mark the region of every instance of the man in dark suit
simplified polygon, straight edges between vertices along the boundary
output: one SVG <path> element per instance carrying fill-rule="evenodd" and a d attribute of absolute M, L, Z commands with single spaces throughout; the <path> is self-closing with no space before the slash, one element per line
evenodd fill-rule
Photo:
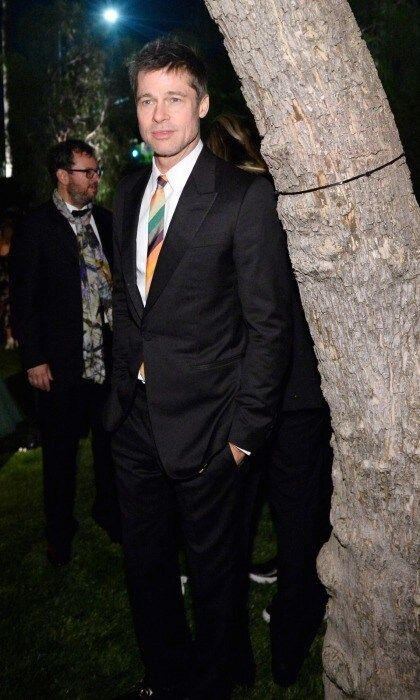
<path fill-rule="evenodd" d="M 92 204 L 97 192 L 101 172 L 92 147 L 80 140 L 69 140 L 52 147 L 49 156 L 49 170 L 56 188 L 51 199 L 24 218 L 13 240 L 11 260 L 11 290 L 12 324 L 20 345 L 22 361 L 30 383 L 35 389 L 42 441 L 47 550 L 47 557 L 52 564 L 61 565 L 70 562 L 72 540 L 78 526 L 73 514 L 76 485 L 76 461 L 79 439 L 91 429 L 96 492 L 92 514 L 97 523 L 107 531 L 113 541 L 120 540 L 120 521 L 109 437 L 102 427 L 101 417 L 108 390 L 111 348 L 111 291 L 112 229 L 111 214 L 106 210 Z"/>
<path fill-rule="evenodd" d="M 290 349 L 290 290 L 285 247 L 280 234 L 273 189 L 265 179 L 245 173 L 212 155 L 201 143 L 199 123 L 208 110 L 205 68 L 190 48 L 165 39 L 145 46 L 131 61 L 130 72 L 141 135 L 155 152 L 152 169 L 145 175 L 130 175 L 120 183 L 114 203 L 114 363 L 111 395 L 106 411 L 106 426 L 114 430 L 113 447 L 116 462 L 128 589 L 136 632 L 147 674 L 139 690 L 124 697 L 183 698 L 218 700 L 229 697 L 235 679 L 232 672 L 233 640 L 242 540 L 243 481 L 251 463 L 246 456 L 259 450 L 270 432 Z M 184 536 L 195 616 L 195 641 L 192 645 L 185 614 L 179 577 L 177 527 L 179 521 Z"/>

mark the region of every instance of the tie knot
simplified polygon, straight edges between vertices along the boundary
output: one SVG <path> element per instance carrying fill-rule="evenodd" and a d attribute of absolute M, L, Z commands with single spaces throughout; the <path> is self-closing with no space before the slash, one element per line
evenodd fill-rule
<path fill-rule="evenodd" d="M 157 186 L 162 188 L 166 185 L 168 181 L 167 180 L 164 176 L 159 175 L 157 179 Z"/>
<path fill-rule="evenodd" d="M 72 210 L 71 212 L 72 216 L 76 218 L 80 218 L 88 214 L 92 210 L 88 209 L 84 209 L 82 210 Z"/>

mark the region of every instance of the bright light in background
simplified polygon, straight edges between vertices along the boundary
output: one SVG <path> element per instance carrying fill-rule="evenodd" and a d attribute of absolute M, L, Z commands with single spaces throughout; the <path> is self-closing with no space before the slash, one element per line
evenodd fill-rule
<path fill-rule="evenodd" d="M 103 11 L 103 17 L 105 21 L 111 24 L 113 24 L 117 22 L 119 18 L 119 12 L 114 8 L 110 7 Z"/>
<path fill-rule="evenodd" d="M 148 144 L 133 139 L 130 143 L 130 148 L 128 154 L 132 161 L 139 165 L 146 165 L 152 162 L 153 155 L 153 151 Z"/>

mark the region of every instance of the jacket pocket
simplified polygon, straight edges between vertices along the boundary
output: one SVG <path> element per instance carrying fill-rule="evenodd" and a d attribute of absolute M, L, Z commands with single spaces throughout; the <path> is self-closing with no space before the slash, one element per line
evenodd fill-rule
<path fill-rule="evenodd" d="M 232 364 L 236 362 L 243 357 L 243 352 L 230 357 L 206 363 L 195 364 L 194 367 L 196 369 L 203 370 L 222 367 Z"/>

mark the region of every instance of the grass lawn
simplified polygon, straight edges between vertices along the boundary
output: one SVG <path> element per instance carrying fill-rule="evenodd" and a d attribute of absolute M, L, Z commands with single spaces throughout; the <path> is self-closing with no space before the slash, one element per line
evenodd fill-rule
<path fill-rule="evenodd" d="M 0 546 L 1 576 L 0 644 L 2 660 L 0 667 L 0 693 L 2 699 L 26 700 L 35 698 L 108 699 L 125 691 L 139 680 L 141 673 L 123 579 L 121 551 L 118 545 L 113 545 L 89 517 L 93 488 L 89 441 L 84 441 L 81 447 L 77 505 L 77 517 L 81 525 L 74 542 L 74 558 L 69 566 L 57 570 L 46 563 L 43 536 L 41 465 L 40 450 L 12 454 L 0 469 Z M 296 685 L 286 691 L 278 689 L 271 681 L 268 627 L 261 617 L 261 612 L 270 599 L 274 587 L 252 585 L 250 605 L 254 645 L 258 668 L 257 685 L 252 692 L 236 692 L 234 698 L 321 700 L 323 696 L 321 672 L 321 635 L 316 639 Z M 255 547 L 255 558 L 261 560 L 273 554 L 275 543 L 268 512 L 264 510 Z"/>

